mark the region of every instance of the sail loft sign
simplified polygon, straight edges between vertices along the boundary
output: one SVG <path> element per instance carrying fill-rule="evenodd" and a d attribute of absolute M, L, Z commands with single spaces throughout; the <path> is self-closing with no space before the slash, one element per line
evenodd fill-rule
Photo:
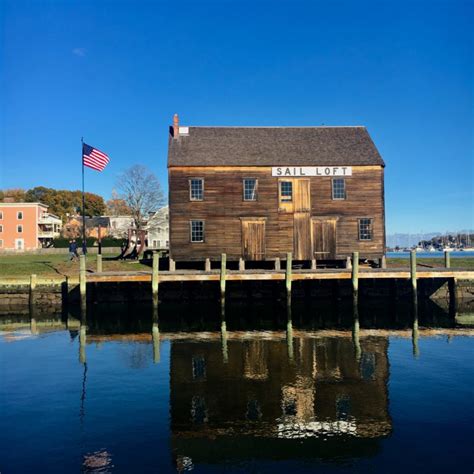
<path fill-rule="evenodd" d="M 328 167 L 298 167 L 293 166 L 289 167 L 272 167 L 272 176 L 277 177 L 309 177 L 318 176 L 322 177 L 343 176 L 352 176 L 352 167 L 336 167 L 332 166 Z"/>

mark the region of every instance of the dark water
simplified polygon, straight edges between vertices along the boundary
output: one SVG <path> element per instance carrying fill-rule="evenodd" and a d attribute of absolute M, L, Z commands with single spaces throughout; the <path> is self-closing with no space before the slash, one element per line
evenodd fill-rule
<path fill-rule="evenodd" d="M 351 302 L 340 301 L 329 304 L 301 303 L 288 309 L 278 304 L 241 305 L 228 303 L 224 313 L 219 306 L 187 305 L 160 307 L 158 314 L 149 308 L 127 307 L 90 308 L 86 317 L 74 311 L 68 314 L 9 314 L 0 317 L 1 432 L 0 467 L 1 473 L 136 472 L 286 472 L 472 472 L 474 467 L 473 445 L 474 407 L 474 314 L 448 311 L 431 302 L 419 302 L 417 306 L 400 302 L 365 303 L 354 309 Z"/>

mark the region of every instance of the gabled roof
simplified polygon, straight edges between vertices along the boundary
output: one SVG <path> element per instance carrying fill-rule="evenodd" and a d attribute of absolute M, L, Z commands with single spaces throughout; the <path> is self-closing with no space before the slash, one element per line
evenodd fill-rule
<path fill-rule="evenodd" d="M 181 134 L 175 139 L 170 133 L 168 153 L 168 166 L 283 166 L 287 165 L 304 166 L 326 166 L 385 165 L 365 127 L 354 126 L 344 127 L 322 127 L 189 127 L 189 134 Z"/>

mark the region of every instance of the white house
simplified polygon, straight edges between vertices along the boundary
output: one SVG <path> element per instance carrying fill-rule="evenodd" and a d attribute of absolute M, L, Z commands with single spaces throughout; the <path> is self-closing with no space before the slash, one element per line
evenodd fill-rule
<path fill-rule="evenodd" d="M 156 249 L 169 249 L 169 206 L 164 206 L 157 211 L 149 218 L 145 228 L 148 232 L 148 247 Z"/>

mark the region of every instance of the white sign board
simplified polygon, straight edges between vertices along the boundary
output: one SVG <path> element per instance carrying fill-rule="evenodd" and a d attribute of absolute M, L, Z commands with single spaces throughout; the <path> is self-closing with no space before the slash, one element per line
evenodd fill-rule
<path fill-rule="evenodd" d="M 272 176 L 277 177 L 312 177 L 314 176 L 318 177 L 347 176 L 352 176 L 352 167 L 336 167 L 332 166 L 324 167 L 326 166 L 318 167 L 307 167 L 284 166 L 280 167 L 272 167 Z"/>

